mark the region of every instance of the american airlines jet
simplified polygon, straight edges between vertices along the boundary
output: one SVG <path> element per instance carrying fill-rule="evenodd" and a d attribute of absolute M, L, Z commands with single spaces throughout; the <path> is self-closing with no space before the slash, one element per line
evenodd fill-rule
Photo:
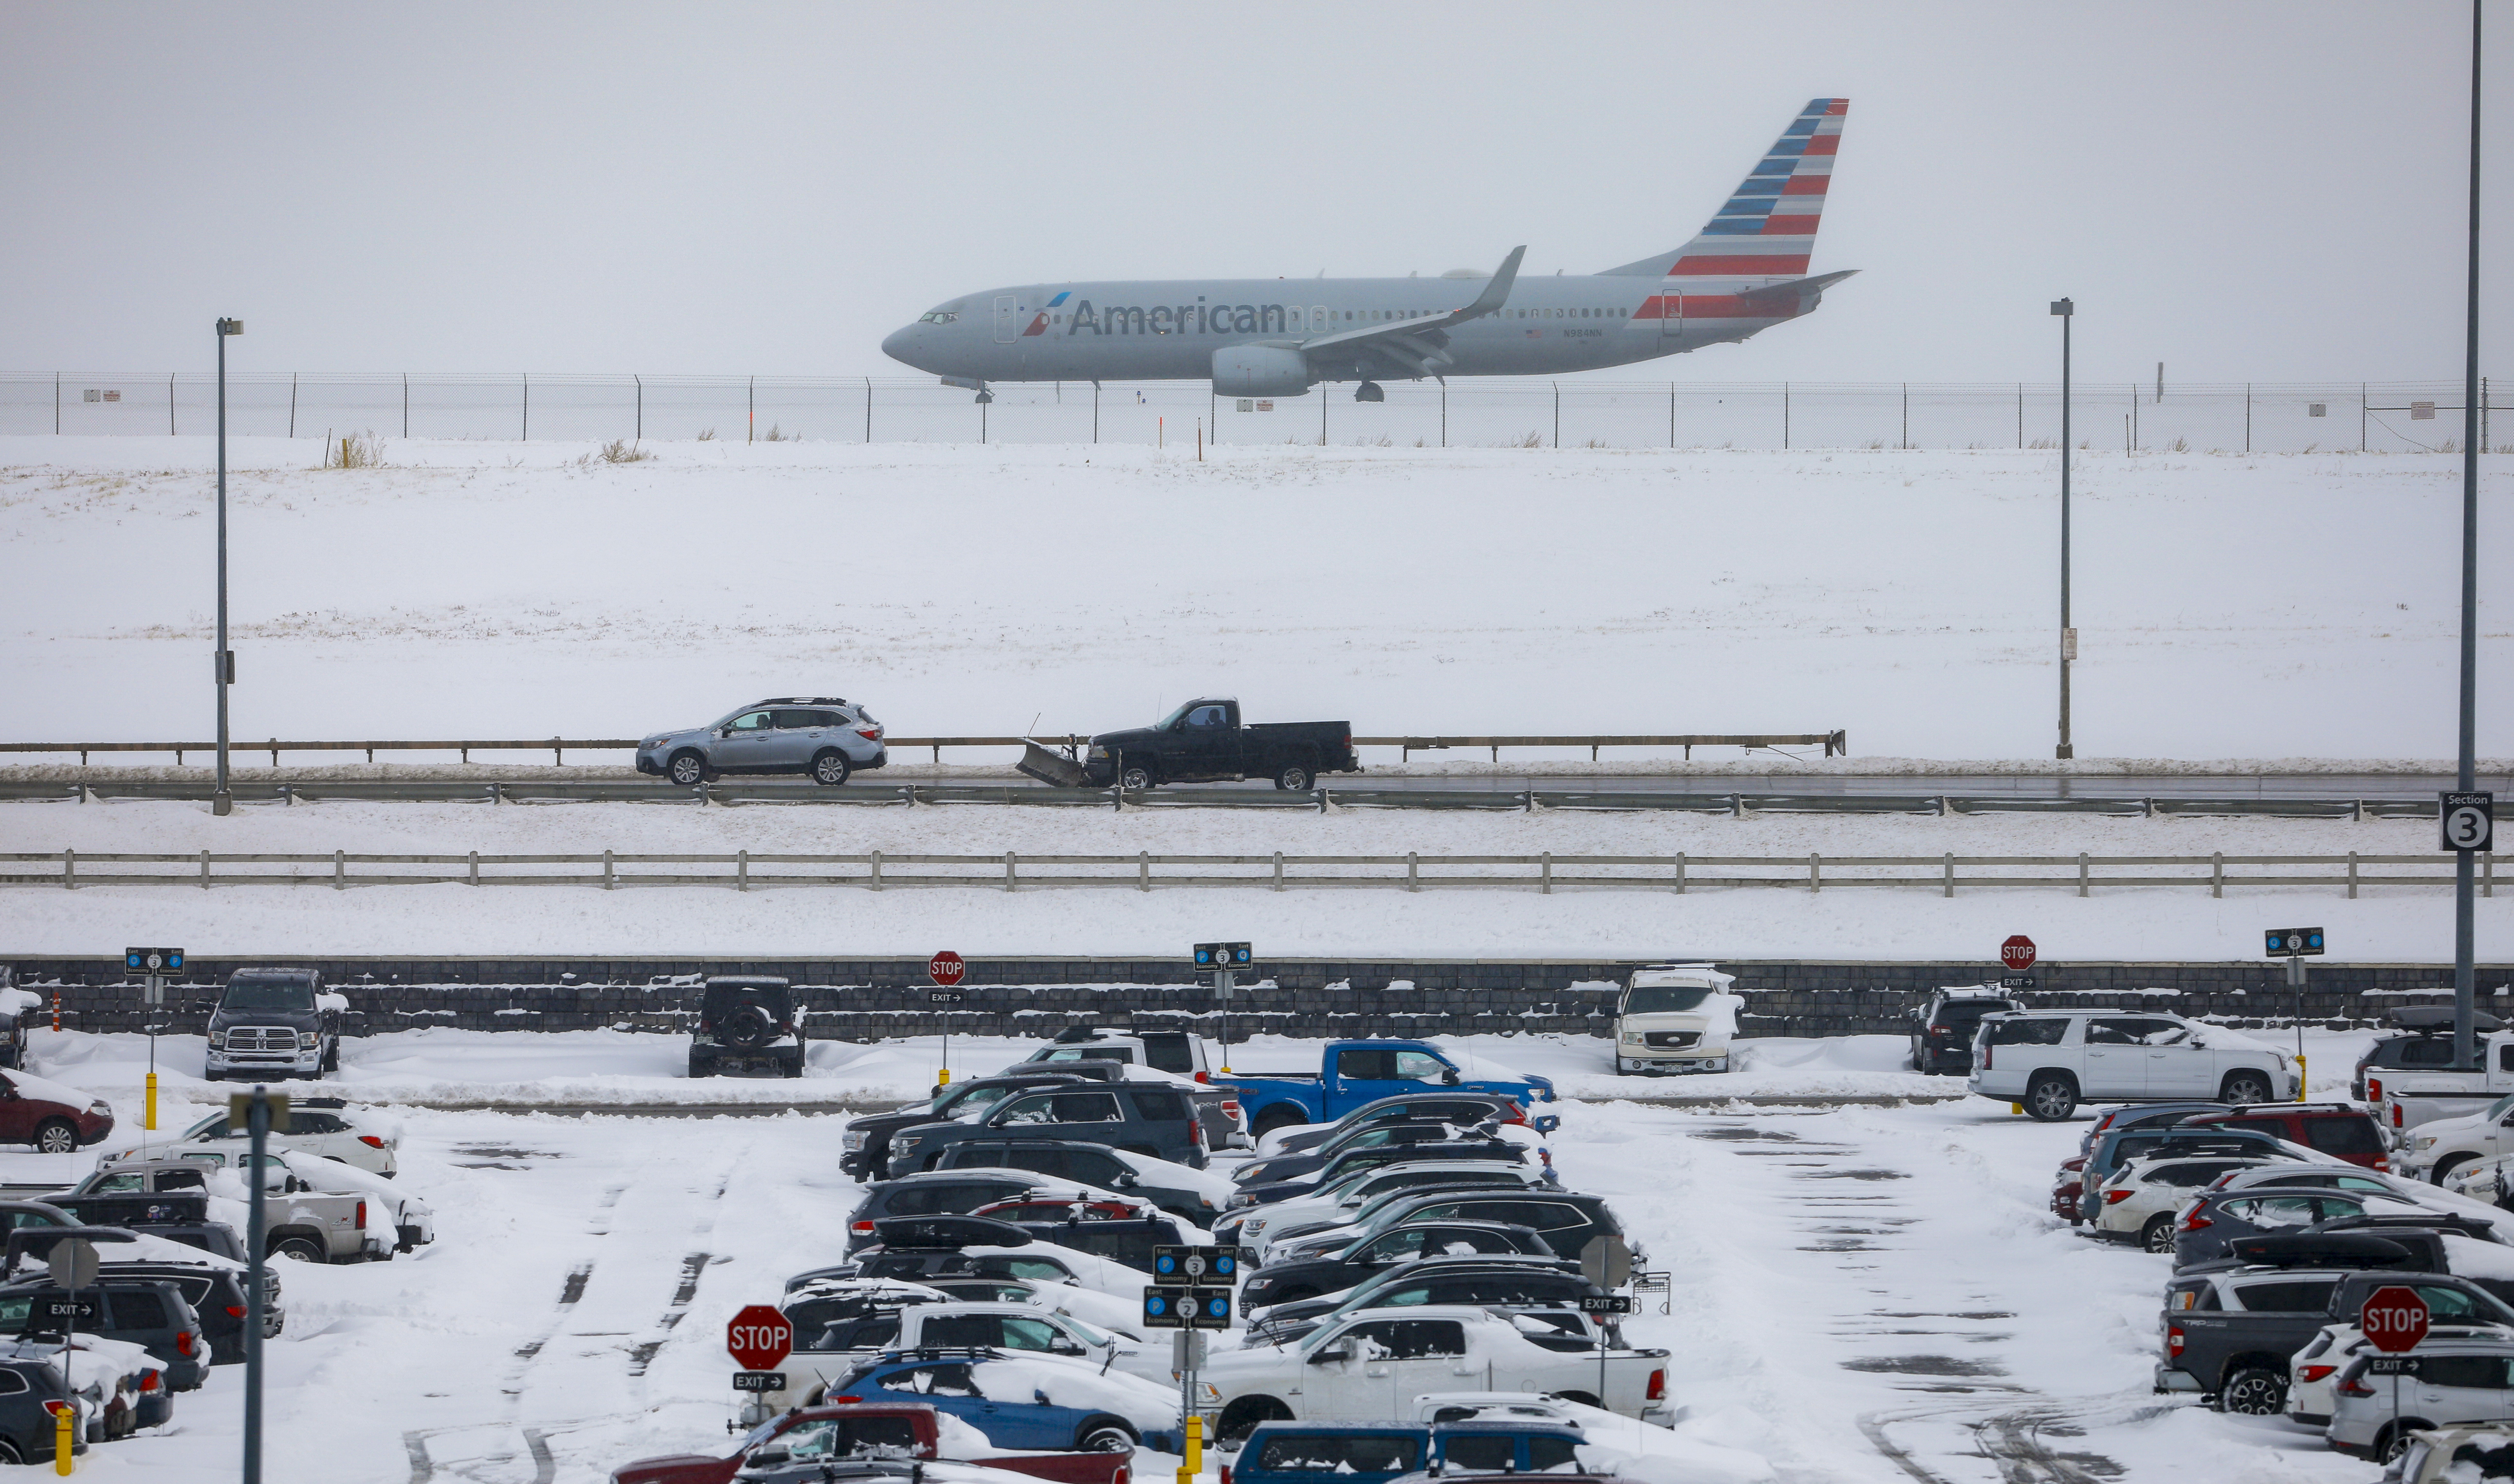
<path fill-rule="evenodd" d="M 886 354 L 988 399 L 991 381 L 1210 380 L 1218 395 L 1292 397 L 1323 381 L 1357 381 L 1357 401 L 1383 401 L 1382 380 L 1566 373 L 1639 362 L 1748 337 L 1815 308 L 1825 289 L 1856 270 L 1806 275 L 1848 100 L 1819 98 L 1807 105 L 1692 242 L 1597 274 L 1518 279 L 1522 246 L 1476 289 L 1473 272 L 1430 278 L 1088 282 L 1022 286 L 970 295 L 942 304 L 883 341 Z"/>

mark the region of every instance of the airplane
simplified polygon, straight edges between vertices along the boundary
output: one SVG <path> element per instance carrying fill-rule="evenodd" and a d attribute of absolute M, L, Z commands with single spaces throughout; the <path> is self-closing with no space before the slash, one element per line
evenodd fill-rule
<path fill-rule="evenodd" d="M 1210 379 L 1218 396 L 1296 397 L 1321 382 L 1356 381 L 1356 401 L 1384 402 L 1381 380 L 1561 374 L 1639 362 L 1746 338 L 1815 309 L 1825 290 L 1857 270 L 1805 276 L 1846 110 L 1845 99 L 1816 99 L 1809 102 L 1700 232 L 1687 244 L 1597 273 L 1518 279 L 1524 247 L 1515 248 L 1491 276 L 1457 270 L 1437 277 L 1075 282 L 996 289 L 949 301 L 883 340 L 884 353 L 992 402 L 991 382 Z M 1483 279 L 1472 298 L 1462 280 Z"/>

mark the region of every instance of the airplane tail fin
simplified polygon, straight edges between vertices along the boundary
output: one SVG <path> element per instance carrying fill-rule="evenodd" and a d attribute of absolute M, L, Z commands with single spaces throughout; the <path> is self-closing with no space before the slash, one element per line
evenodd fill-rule
<path fill-rule="evenodd" d="M 1702 280 L 1789 279 L 1805 275 L 1846 110 L 1847 99 L 1813 99 L 1693 240 L 1678 249 L 1604 271 L 1608 274 Z"/>

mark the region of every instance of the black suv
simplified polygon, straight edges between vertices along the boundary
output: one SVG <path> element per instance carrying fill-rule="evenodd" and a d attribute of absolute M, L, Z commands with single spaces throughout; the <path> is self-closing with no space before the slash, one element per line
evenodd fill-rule
<path fill-rule="evenodd" d="M 1972 1042 L 1983 1015 L 2025 1011 L 2023 1002 L 1978 988 L 1940 988 L 1913 1012 L 1911 1063 L 1914 1069 L 1925 1074 L 1968 1074 L 1972 1068 Z"/>
<path fill-rule="evenodd" d="M 1037 1087 L 1080 1084 L 1084 1077 L 1071 1071 L 1060 1070 L 992 1076 L 944 1086 L 927 1102 L 910 1104 L 889 1112 L 867 1115 L 850 1120 L 843 1128 L 840 1171 L 858 1179 L 878 1178 L 887 1170 L 892 1135 L 900 1130 L 945 1118 L 967 1115 L 993 1106 L 1010 1094 Z"/>
<path fill-rule="evenodd" d="M 689 1051 L 689 1076 L 709 1076 L 731 1070 L 769 1070 L 788 1077 L 801 1077 L 805 1059 L 800 1014 L 795 1010 L 790 982 L 780 977 L 710 977 L 705 982 L 699 1017 Z"/>
<path fill-rule="evenodd" d="M 0 1358 L 0 1464 L 22 1464 L 51 1458 L 55 1452 L 57 1424 L 48 1403 L 68 1400 L 69 1392 L 60 1371 L 50 1360 Z M 72 1436 L 73 1456 L 86 1453 L 88 1445 L 83 1436 Z"/>
<path fill-rule="evenodd" d="M 347 1003 L 343 996 L 326 990 L 318 972 L 284 968 L 245 968 L 231 973 L 209 1021 L 203 1079 L 277 1080 L 296 1077 L 313 1078 L 338 1069 L 341 1012 Z"/>

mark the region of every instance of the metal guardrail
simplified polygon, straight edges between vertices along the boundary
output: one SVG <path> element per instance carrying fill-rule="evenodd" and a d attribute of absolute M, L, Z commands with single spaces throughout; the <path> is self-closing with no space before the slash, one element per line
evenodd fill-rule
<path fill-rule="evenodd" d="M 1594 761 L 1602 747 L 1682 747 L 1688 757 L 1695 746 L 1732 746 L 1753 750 L 1792 746 L 1823 746 L 1826 757 L 1847 753 L 1845 730 L 1821 734 L 1499 736 L 1481 737 L 1354 737 L 1355 746 L 1399 747 L 1409 758 L 1412 751 L 1486 747 L 1496 760 L 1501 747 L 1589 747 Z M 469 751 L 552 750 L 555 764 L 563 764 L 564 751 L 635 751 L 641 739 L 552 739 L 543 740 L 391 740 L 316 742 L 270 740 L 250 742 L 231 739 L 230 753 L 267 753 L 276 768 L 281 752 L 363 752 L 371 764 L 378 751 L 456 752 L 467 764 Z M 92 753 L 173 753 L 180 767 L 185 753 L 216 751 L 216 742 L 0 742 L 0 753 L 53 754 L 77 752 L 84 767 Z M 1087 734 L 1035 734 L 1030 737 L 888 737 L 884 742 L 894 748 L 931 749 L 938 764 L 944 747 L 1022 747 L 1027 740 L 1075 747 L 1088 742 Z"/>
<path fill-rule="evenodd" d="M 682 786 L 656 780 L 613 781 L 383 781 L 232 782 L 230 796 L 247 803 L 337 800 L 509 804 L 614 802 L 732 806 L 765 804 L 890 807 L 963 804 L 1051 807 L 1289 809 L 1371 808 L 1502 812 L 1561 810 L 1723 814 L 1740 818 L 1756 813 L 1954 815 L 2061 813 L 2135 818 L 2191 816 L 2334 819 L 2435 819 L 2440 809 L 2435 799 L 2083 797 L 2046 798 L 2013 795 L 1778 793 L 1602 789 L 1470 790 L 1319 786 L 1310 791 L 1171 786 L 1120 795 L 1115 788 L 1066 788 L 1025 783 L 866 784 L 827 787 L 803 782 L 745 782 Z M 69 802 L 95 798 L 200 801 L 211 797 L 213 782 L 203 780 L 0 781 L 0 800 Z"/>
<path fill-rule="evenodd" d="M 2438 855 L 1897 856 L 1424 855 L 1035 854 L 852 854 L 731 853 L 468 854 L 90 853 L 67 850 L 57 853 L 5 853 L 0 860 L 20 867 L 0 874 L 0 885 L 74 889 L 98 886 L 360 886 L 415 885 L 634 887 L 657 886 L 998 889 L 1208 887 L 1270 889 L 1533 889 L 1539 893 L 1589 888 L 1683 892 L 1697 888 L 1925 887 L 1953 898 L 1961 883 L 1978 888 L 2067 887 L 2086 897 L 2096 887 L 2208 887 L 2213 898 L 2233 887 L 2339 886 L 2353 899 L 2364 886 L 2444 888 L 2453 883 L 2453 865 Z M 2481 894 L 2493 897 L 2493 855 L 2481 857 Z M 181 871 L 131 872 L 132 865 L 182 865 Z M 219 870 L 240 866 L 285 866 L 281 871 Z"/>

